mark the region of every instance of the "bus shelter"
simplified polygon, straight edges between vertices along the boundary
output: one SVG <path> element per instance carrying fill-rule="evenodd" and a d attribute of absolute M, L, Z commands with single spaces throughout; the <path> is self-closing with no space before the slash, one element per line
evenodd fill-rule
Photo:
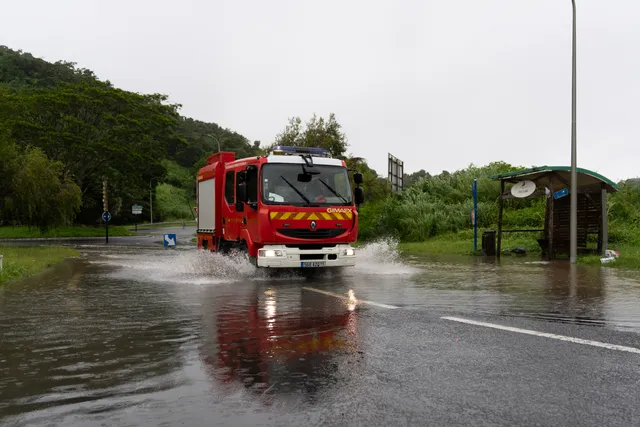
<path fill-rule="evenodd" d="M 499 200 L 499 212 L 497 236 L 497 256 L 500 256 L 502 248 L 502 234 L 510 232 L 539 232 L 541 236 L 538 241 L 544 254 L 550 259 L 554 259 L 560 254 L 569 254 L 570 242 L 570 166 L 543 166 L 496 175 L 492 179 L 501 183 L 501 196 Z M 607 248 L 608 236 L 607 205 L 607 194 L 618 190 L 618 186 L 611 180 L 595 172 L 578 167 L 577 172 L 578 199 L 577 214 L 577 248 L 579 253 L 594 253 L 603 254 Z M 503 229 L 503 211 L 507 200 L 526 197 L 546 197 L 546 205 L 543 229 L 511 230 Z M 588 243 L 595 241 L 588 236 L 596 235 L 595 246 Z"/>

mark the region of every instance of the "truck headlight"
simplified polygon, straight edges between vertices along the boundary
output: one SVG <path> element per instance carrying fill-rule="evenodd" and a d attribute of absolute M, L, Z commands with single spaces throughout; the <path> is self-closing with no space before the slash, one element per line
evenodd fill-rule
<path fill-rule="evenodd" d="M 348 248 L 343 250 L 343 256 L 354 256 L 355 254 L 355 249 L 351 248 Z"/>
<path fill-rule="evenodd" d="M 283 257 L 287 255 L 284 251 L 280 250 L 260 249 L 258 252 L 258 256 L 262 258 Z"/>

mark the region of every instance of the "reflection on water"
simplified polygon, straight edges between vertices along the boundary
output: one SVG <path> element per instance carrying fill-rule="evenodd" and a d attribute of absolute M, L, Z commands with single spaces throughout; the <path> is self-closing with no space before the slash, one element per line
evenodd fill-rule
<path fill-rule="evenodd" d="M 600 267 L 573 265 L 565 261 L 541 262 L 525 258 L 506 259 L 497 263 L 493 258 L 442 256 L 429 255 L 408 257 L 408 262 L 422 266 L 420 273 L 413 275 L 411 280 L 424 296 L 419 303 L 443 310 L 492 314 L 507 316 L 532 317 L 554 322 L 566 322 L 597 326 L 605 326 L 620 330 L 632 330 L 640 332 L 640 273 Z"/>
<path fill-rule="evenodd" d="M 204 307 L 202 357 L 212 378 L 219 384 L 239 383 L 260 397 L 278 394 L 280 396 L 302 391 L 308 400 L 313 400 L 317 390 L 338 381 L 338 357 L 356 354 L 357 334 L 356 311 L 353 304 L 330 298 L 318 298 L 318 294 L 303 290 L 298 283 L 272 283 L 266 284 L 254 284 L 232 294 L 206 299 L 212 302 Z"/>

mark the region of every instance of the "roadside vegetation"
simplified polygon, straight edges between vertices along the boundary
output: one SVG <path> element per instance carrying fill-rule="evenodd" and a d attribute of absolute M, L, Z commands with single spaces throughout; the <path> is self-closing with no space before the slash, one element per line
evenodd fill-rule
<path fill-rule="evenodd" d="M 70 248 L 60 248 L 44 246 L 34 247 L 10 246 L 12 247 L 0 246 L 0 253 L 3 257 L 3 268 L 0 272 L 0 285 L 12 281 L 19 280 L 32 275 L 37 274 L 58 263 L 67 258 L 79 255 L 78 251 Z"/>
<path fill-rule="evenodd" d="M 499 190 L 499 182 L 492 181 L 490 176 L 523 168 L 500 162 L 496 162 L 482 167 L 472 166 L 452 173 L 445 171 L 440 174 L 432 176 L 422 171 L 404 178 L 409 185 L 402 193 L 365 204 L 361 209 L 360 237 L 365 241 L 385 237 L 392 237 L 402 242 L 399 249 L 414 252 L 473 254 L 473 234 L 470 214 L 473 208 L 471 190 L 474 177 L 478 180 L 478 248 L 480 248 L 483 230 L 497 230 Z M 621 267 L 640 267 L 640 179 L 630 179 L 619 183 L 620 191 L 609 196 L 609 249 L 620 250 L 620 259 L 606 266 Z M 505 229 L 542 229 L 544 225 L 545 202 L 543 198 L 527 198 L 506 201 L 503 219 Z M 503 238 L 503 250 L 524 248 L 528 254 L 541 252 L 536 239 L 541 237 L 540 233 L 504 233 Z M 600 264 L 600 256 L 581 256 L 579 262 L 589 264 Z"/>

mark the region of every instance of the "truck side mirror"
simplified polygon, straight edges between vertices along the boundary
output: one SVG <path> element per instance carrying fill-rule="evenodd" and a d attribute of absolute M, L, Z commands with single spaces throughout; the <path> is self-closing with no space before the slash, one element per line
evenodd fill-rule
<path fill-rule="evenodd" d="M 359 172 L 355 172 L 353 176 L 355 184 L 358 185 L 364 184 L 363 183 L 363 174 Z"/>
<path fill-rule="evenodd" d="M 364 191 L 365 190 L 361 187 L 356 187 L 354 191 L 356 205 L 359 205 L 363 203 L 365 198 Z"/>

